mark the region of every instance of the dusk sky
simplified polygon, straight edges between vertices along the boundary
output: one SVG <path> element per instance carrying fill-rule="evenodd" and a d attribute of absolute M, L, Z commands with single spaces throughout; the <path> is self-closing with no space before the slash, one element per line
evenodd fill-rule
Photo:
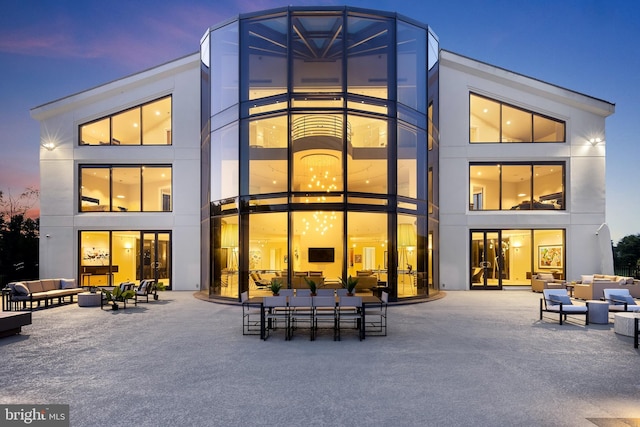
<path fill-rule="evenodd" d="M 39 187 L 39 123 L 29 117 L 31 108 L 123 77 L 197 51 L 200 39 L 207 28 L 239 14 L 288 5 L 346 5 L 397 12 L 430 25 L 440 39 L 441 48 L 616 104 L 616 113 L 606 120 L 607 190 L 607 219 L 614 242 L 629 234 L 640 234 L 640 1 L 636 0 L 475 0 L 336 1 L 216 0 L 177 1 L 155 0 L 127 1 L 67 0 L 3 0 L 0 19 L 0 190 L 16 195 L 29 186 Z"/>

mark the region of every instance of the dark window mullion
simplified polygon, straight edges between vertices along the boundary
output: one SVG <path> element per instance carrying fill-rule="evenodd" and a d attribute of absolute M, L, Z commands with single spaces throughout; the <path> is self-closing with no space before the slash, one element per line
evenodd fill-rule
<path fill-rule="evenodd" d="M 138 170 L 139 168 L 140 184 L 140 212 L 145 212 L 144 205 L 143 207 L 144 193 L 144 173 L 143 175 L 144 167 L 139 165 Z"/>

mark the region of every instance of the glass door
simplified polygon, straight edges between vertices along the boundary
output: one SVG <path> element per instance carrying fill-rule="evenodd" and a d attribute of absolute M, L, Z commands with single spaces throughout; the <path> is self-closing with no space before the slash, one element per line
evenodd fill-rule
<path fill-rule="evenodd" d="M 171 244 L 170 233 L 164 232 L 143 232 L 142 255 L 142 279 L 149 279 L 153 280 L 157 283 L 161 282 L 165 289 L 171 289 L 171 284 L 170 280 L 171 274 Z"/>
<path fill-rule="evenodd" d="M 502 281 L 504 273 L 504 255 L 501 231 L 489 230 L 477 230 L 471 232 L 470 257 L 470 264 L 471 268 L 470 277 L 470 289 L 502 289 Z"/>

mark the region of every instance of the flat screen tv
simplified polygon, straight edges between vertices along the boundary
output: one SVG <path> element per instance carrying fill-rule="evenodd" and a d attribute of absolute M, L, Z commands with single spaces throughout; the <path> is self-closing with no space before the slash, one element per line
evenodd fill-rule
<path fill-rule="evenodd" d="M 308 261 L 314 263 L 334 263 L 335 253 L 334 248 L 308 248 Z"/>

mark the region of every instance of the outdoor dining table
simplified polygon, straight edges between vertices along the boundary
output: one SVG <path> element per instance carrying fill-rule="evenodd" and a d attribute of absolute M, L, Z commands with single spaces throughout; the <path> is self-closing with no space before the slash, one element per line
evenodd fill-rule
<path fill-rule="evenodd" d="M 264 340 L 266 335 L 266 326 L 264 304 L 264 297 L 252 297 L 247 299 L 243 304 L 251 306 L 260 306 L 260 338 Z M 371 305 L 380 304 L 381 300 L 379 297 L 370 295 L 361 295 L 362 301 L 362 323 L 361 327 L 362 329 L 361 333 L 363 339 L 366 338 L 365 327 L 365 309 L 366 305 Z M 336 306 L 337 306 L 339 302 L 339 297 L 335 296 Z"/>

